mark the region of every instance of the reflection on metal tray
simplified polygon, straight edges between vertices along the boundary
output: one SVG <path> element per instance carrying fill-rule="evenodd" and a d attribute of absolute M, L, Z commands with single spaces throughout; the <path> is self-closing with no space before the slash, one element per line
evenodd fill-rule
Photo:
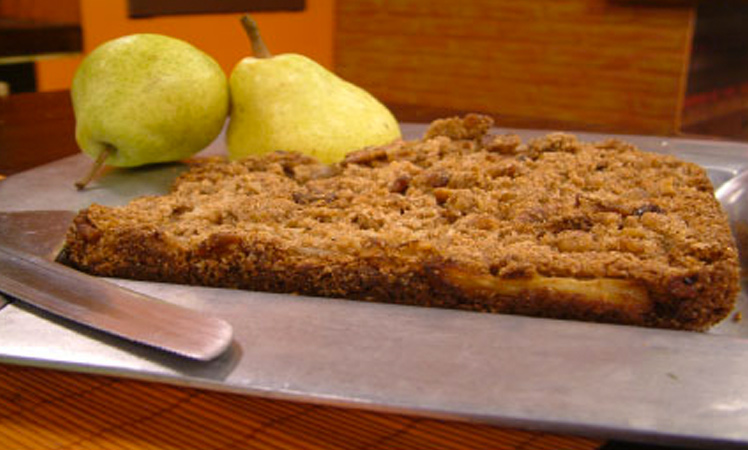
<path fill-rule="evenodd" d="M 67 323 L 16 301 L 0 309 L 0 361 L 114 375 L 249 394 L 469 420 L 582 435 L 724 448 L 748 446 L 748 323 L 727 320 L 706 334 L 434 309 L 118 280 L 111 282 L 221 317 L 233 324 L 236 338 L 230 351 L 212 363 L 198 363 L 125 342 Z M 183 167 L 177 164 L 137 170 L 112 170 L 85 192 L 76 191 L 72 183 L 90 162 L 83 156 L 75 156 L 13 176 L 0 183 L 0 211 L 83 208 L 94 202 L 119 205 L 138 195 L 163 193 Z M 733 222 L 748 221 L 748 175 L 740 175 L 748 166 L 748 145 L 730 142 L 621 136 L 644 149 L 673 154 L 706 167 Z M 424 126 L 403 125 L 407 137 L 419 136 Z M 526 139 L 546 133 L 539 130 L 511 130 Z M 611 136 L 578 132 L 582 140 L 600 140 Z M 205 154 L 225 152 L 221 138 Z M 739 309 L 746 312 L 746 295 L 741 293 Z"/>

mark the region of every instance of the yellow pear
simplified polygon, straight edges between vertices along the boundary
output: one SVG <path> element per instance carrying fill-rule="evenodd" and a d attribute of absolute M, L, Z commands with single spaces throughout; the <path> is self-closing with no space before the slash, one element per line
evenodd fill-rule
<path fill-rule="evenodd" d="M 367 91 L 342 79 L 319 64 L 303 55 L 290 53 L 271 56 L 263 43 L 255 23 L 249 16 L 243 16 L 242 21 L 252 41 L 254 57 L 245 57 L 234 67 L 229 80 L 232 107 L 227 134 L 227 141 L 230 158 L 235 159 L 277 151 L 299 152 L 314 157 L 325 164 L 342 160 L 347 153 L 366 147 L 386 144 L 402 137 L 398 123 L 390 111 Z"/>
<path fill-rule="evenodd" d="M 134 34 L 111 40 L 99 46 L 86 56 L 77 70 L 71 88 L 71 94 L 76 123 L 76 139 L 81 150 L 96 161 L 91 171 L 75 185 L 81 189 L 92 179 L 102 164 L 120 167 L 130 167 L 183 159 L 203 149 L 219 135 L 225 123 L 229 108 L 229 90 L 225 74 L 213 58 L 185 41 L 159 34 Z"/>

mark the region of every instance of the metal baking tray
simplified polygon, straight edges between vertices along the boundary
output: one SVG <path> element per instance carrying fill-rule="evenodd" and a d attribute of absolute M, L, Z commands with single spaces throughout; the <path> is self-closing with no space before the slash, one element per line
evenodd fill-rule
<path fill-rule="evenodd" d="M 545 431 L 662 444 L 720 448 L 748 446 L 748 322 L 728 319 L 707 334 L 382 304 L 111 279 L 113 283 L 220 317 L 232 323 L 236 338 L 228 353 L 209 363 L 191 361 L 114 338 L 56 318 L 16 300 L 0 307 L 0 362 L 125 377 L 267 397 L 487 423 Z M 0 211 L 65 209 L 76 210 L 95 202 L 110 205 L 123 204 L 135 196 L 164 193 L 183 166 L 178 164 L 108 172 L 86 191 L 76 191 L 72 183 L 91 163 L 80 154 L 9 177 L 0 183 Z M 633 136 L 617 136 L 646 150 L 672 154 L 706 167 L 734 224 L 748 219 L 748 144 L 721 141 Z M 403 124 L 404 136 L 420 137 L 424 125 Z M 517 133 L 525 140 L 545 134 L 545 130 L 497 130 Z M 221 137 L 200 155 L 225 153 Z M 614 136 L 575 132 L 581 140 L 600 140 Z M 737 311 L 748 313 L 746 294 L 741 293 Z"/>

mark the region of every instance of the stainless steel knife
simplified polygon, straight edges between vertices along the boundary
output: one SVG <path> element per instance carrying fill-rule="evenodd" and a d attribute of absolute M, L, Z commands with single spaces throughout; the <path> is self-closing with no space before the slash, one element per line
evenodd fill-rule
<path fill-rule="evenodd" d="M 73 216 L 69 211 L 33 211 L 29 212 L 0 213 L 0 292 L 67 319 L 129 340 L 175 353 L 189 358 L 206 361 L 216 358 L 227 349 L 232 341 L 233 329 L 226 321 L 126 289 L 100 278 L 91 276 L 55 262 L 51 259 L 60 244 Z"/>

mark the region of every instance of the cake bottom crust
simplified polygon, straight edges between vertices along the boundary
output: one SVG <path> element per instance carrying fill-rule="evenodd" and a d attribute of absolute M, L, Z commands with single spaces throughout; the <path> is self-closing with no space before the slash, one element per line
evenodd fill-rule
<path fill-rule="evenodd" d="M 248 242 L 228 236 L 216 237 L 195 251 L 180 250 L 154 230 L 131 230 L 119 235 L 101 235 L 94 229 L 83 211 L 78 217 L 72 232 L 77 235 L 60 255 L 60 262 L 100 276 L 247 290 L 464 310 L 662 328 L 702 331 L 725 318 L 733 308 L 736 291 L 732 288 L 735 268 L 729 264 L 715 264 L 709 272 L 698 274 L 702 284 L 721 290 L 710 293 L 707 303 L 697 289 L 685 289 L 675 280 L 671 286 L 645 286 L 635 281 L 612 278 L 579 279 L 560 276 L 540 276 L 509 278 L 474 273 L 437 257 L 425 255 L 407 260 L 393 260 L 383 255 L 312 265 L 269 242 Z"/>

